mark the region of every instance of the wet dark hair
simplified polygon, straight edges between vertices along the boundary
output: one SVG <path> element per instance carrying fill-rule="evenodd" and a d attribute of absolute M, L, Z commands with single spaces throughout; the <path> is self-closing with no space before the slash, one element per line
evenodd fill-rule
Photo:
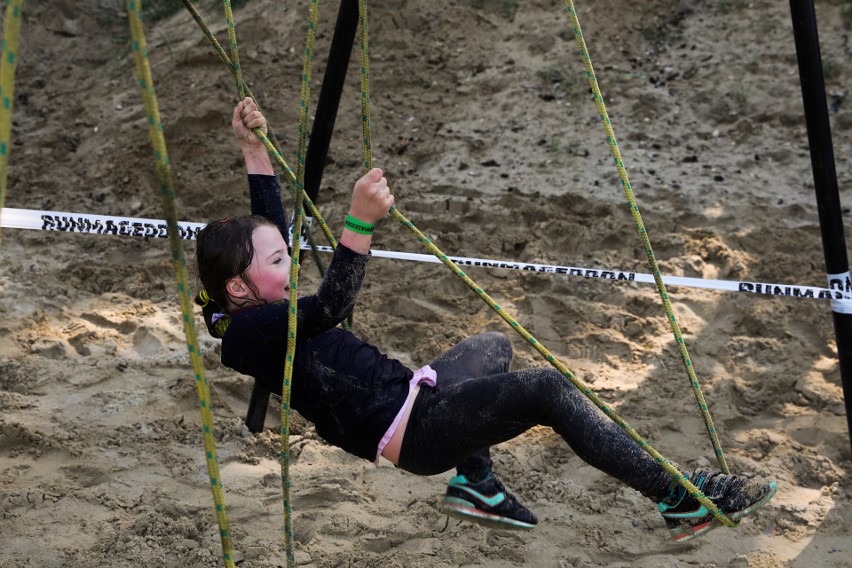
<path fill-rule="evenodd" d="M 241 276 L 255 295 L 257 291 L 245 272 L 250 266 L 254 256 L 252 234 L 256 228 L 266 225 L 276 227 L 273 223 L 264 217 L 256 215 L 243 215 L 211 222 L 199 232 L 197 237 L 196 260 L 197 273 L 209 301 L 205 301 L 200 294 L 194 301 L 202 307 L 204 319 L 211 334 L 218 335 L 214 331 L 212 317 L 215 313 L 223 312 L 227 313 L 229 304 L 226 288 L 227 281 L 236 276 Z"/>

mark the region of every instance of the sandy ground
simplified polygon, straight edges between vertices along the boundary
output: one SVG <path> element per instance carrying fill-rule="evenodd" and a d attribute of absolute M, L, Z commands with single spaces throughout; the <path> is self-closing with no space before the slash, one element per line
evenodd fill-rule
<path fill-rule="evenodd" d="M 682 287 L 669 290 L 733 472 L 777 478 L 781 489 L 772 503 L 735 529 L 720 529 L 690 543 L 672 545 L 656 509 L 637 494 L 585 465 L 548 429 L 538 428 L 495 449 L 496 468 L 506 482 L 540 517 L 540 527 L 522 535 L 449 520 L 437 510 L 449 474 L 422 478 L 362 461 L 324 444 L 304 421 L 294 418 L 292 473 L 298 562 L 302 566 L 852 567 L 850 451 L 829 305 L 826 301 L 759 296 Z M 4 230 L 0 258 L 0 566 L 221 566 L 221 551 L 204 460 L 196 393 L 182 332 L 169 254 L 165 240 Z M 451 255 L 648 272 L 561 2 L 387 0 L 370 7 L 374 156 L 393 184 L 399 208 Z M 824 267 L 789 12 L 785 2 L 731 0 L 599 2 L 578 3 L 577 10 L 637 199 L 664 274 L 823 287 Z M 160 218 L 161 206 L 120 1 L 26 2 L 18 67 L 7 207 Z M 654 286 L 474 267 L 468 273 L 664 454 L 688 467 L 715 461 Z M 179 12 L 147 27 L 154 73 L 182 219 L 200 221 L 248 210 L 247 189 L 229 123 L 236 86 L 186 12 Z M 440 265 L 373 259 L 357 313 L 356 332 L 410 365 L 421 365 L 463 337 L 484 330 L 512 330 Z M 243 424 L 252 382 L 218 365 L 216 342 L 202 334 L 229 518 L 241 567 L 284 565 L 275 399 L 264 432 L 253 436 Z M 306 3 L 253 0 L 235 12 L 243 69 L 293 162 L 302 49 L 307 18 Z M 850 203 L 850 4 L 836 0 L 817 3 L 842 203 Z M 361 162 L 357 68 L 353 60 L 318 204 L 337 233 Z M 380 227 L 375 248 L 421 252 L 412 236 L 389 220 Z M 315 79 L 321 79 L 337 7 L 322 6 Z M 221 10 L 202 3 L 207 20 L 223 44 L 227 41 Z M 516 366 L 545 364 L 518 338 Z M 305 262 L 305 289 L 319 282 L 311 259 Z"/>

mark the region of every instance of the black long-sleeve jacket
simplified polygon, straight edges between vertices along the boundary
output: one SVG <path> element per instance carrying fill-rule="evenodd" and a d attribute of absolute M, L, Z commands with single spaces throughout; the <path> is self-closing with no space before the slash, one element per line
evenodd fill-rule
<path fill-rule="evenodd" d="M 317 433 L 327 441 L 353 454 L 371 461 L 375 459 L 378 443 L 405 401 L 413 372 L 398 361 L 387 357 L 375 347 L 336 327 L 350 314 L 363 279 L 369 255 L 360 255 L 340 244 L 316 293 L 298 300 L 297 344 L 291 388 L 291 406 L 316 425 Z M 222 363 L 239 372 L 256 378 L 270 391 L 281 394 L 288 333 L 289 301 L 282 301 L 237 312 L 230 316 L 230 322 L 222 338 Z M 280 187 L 276 176 L 250 175 L 249 180 L 253 214 L 264 215 L 275 223 L 287 238 L 286 215 L 280 197 Z"/>

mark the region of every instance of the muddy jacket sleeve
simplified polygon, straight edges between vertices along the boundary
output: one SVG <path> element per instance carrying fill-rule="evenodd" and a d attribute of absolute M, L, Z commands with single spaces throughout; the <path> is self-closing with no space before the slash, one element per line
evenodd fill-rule
<path fill-rule="evenodd" d="M 248 176 L 252 214 L 264 216 L 278 227 L 285 241 L 289 242 L 288 231 L 288 221 L 286 211 L 281 198 L 279 177 L 275 175 L 250 174 Z"/>

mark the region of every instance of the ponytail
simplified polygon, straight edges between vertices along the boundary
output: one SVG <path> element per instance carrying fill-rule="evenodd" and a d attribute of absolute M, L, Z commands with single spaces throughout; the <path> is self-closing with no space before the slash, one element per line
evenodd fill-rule
<path fill-rule="evenodd" d="M 202 290 L 196 297 L 194 301 L 196 305 L 200 306 L 202 310 L 202 315 L 209 333 L 214 337 L 221 338 L 224 334 L 227 324 L 223 326 L 221 322 L 223 318 L 229 319 L 226 311 L 210 298 L 206 290 Z"/>

